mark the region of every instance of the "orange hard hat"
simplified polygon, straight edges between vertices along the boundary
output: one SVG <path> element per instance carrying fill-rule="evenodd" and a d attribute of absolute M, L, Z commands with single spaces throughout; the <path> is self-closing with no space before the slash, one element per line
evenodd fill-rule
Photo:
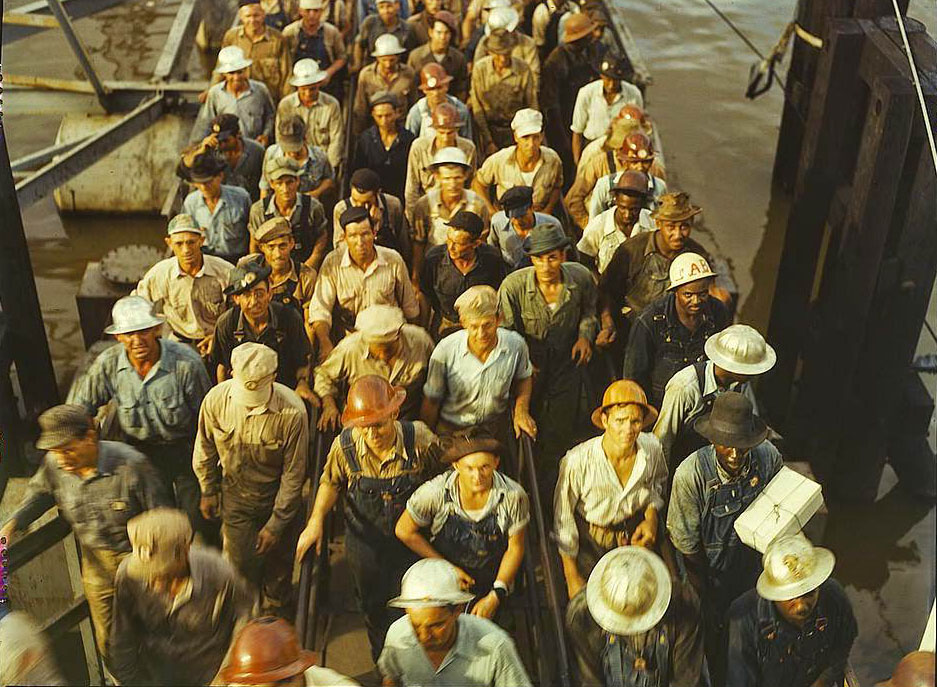
<path fill-rule="evenodd" d="M 285 620 L 271 616 L 264 616 L 248 622 L 240 631 L 234 641 L 227 664 L 221 669 L 219 675 L 225 684 L 265 684 L 277 682 L 301 674 L 316 662 L 314 652 L 301 649 L 293 627 Z"/>
<path fill-rule="evenodd" d="M 457 129 L 461 127 L 462 123 L 460 114 L 454 105 L 447 101 L 439 104 L 433 109 L 432 116 L 432 124 L 434 129 Z"/>
<path fill-rule="evenodd" d="M 648 135 L 643 132 L 637 131 L 633 131 L 626 136 L 621 149 L 629 159 L 643 161 L 653 159 L 654 155 L 653 143 Z"/>
<path fill-rule="evenodd" d="M 351 386 L 348 393 L 346 405 L 341 418 L 343 425 L 360 426 L 372 425 L 385 420 L 398 410 L 406 396 L 405 390 L 393 386 L 384 378 L 378 375 L 366 375 L 356 380 Z"/>
<path fill-rule="evenodd" d="M 618 118 L 625 119 L 631 119 L 636 120 L 640 123 L 643 124 L 645 120 L 645 113 L 641 108 L 635 105 L 630 104 L 622 107 L 617 116 Z"/>
<path fill-rule="evenodd" d="M 420 89 L 424 91 L 441 87 L 448 84 L 452 81 L 452 77 L 448 75 L 445 69 L 441 64 L 434 62 L 430 62 L 423 67 L 420 72 Z"/>

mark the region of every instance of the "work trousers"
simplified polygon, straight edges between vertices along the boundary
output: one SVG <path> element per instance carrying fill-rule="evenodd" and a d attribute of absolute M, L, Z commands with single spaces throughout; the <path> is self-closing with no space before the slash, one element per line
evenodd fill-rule
<path fill-rule="evenodd" d="M 108 656 L 109 638 L 113 617 L 112 608 L 115 587 L 114 582 L 119 563 L 129 554 L 105 549 L 91 549 L 81 545 L 81 578 L 89 608 L 89 612 L 99 652 L 105 662 Z"/>
<path fill-rule="evenodd" d="M 146 455 L 153 467 L 157 469 L 168 491 L 173 495 L 176 506 L 188 516 L 194 531 L 203 532 L 204 524 L 199 510 L 200 488 L 192 467 L 193 442 L 187 439 L 166 443 L 157 443 L 141 442 L 134 446 Z"/>

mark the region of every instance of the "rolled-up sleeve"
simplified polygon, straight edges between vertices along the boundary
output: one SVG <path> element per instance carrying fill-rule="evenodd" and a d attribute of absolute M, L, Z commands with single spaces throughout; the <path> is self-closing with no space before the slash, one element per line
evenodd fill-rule
<path fill-rule="evenodd" d="M 310 323 L 322 322 L 329 327 L 332 323 L 332 313 L 337 297 L 337 293 L 333 276 L 326 271 L 333 271 L 324 265 L 323 266 L 316 283 L 312 298 L 309 304 L 308 318 Z"/>
<path fill-rule="evenodd" d="M 407 512 L 416 524 L 422 528 L 429 527 L 442 506 L 445 489 L 445 479 L 434 479 L 420 486 L 409 498 L 406 505 Z"/>
<path fill-rule="evenodd" d="M 576 133 L 583 134 L 587 126 L 589 118 L 588 107 L 588 90 L 589 83 L 578 91 L 573 111 L 570 129 Z"/>
<path fill-rule="evenodd" d="M 405 316 L 408 320 L 413 320 L 419 316 L 420 311 L 413 287 L 408 275 L 406 266 L 401 257 L 394 266 L 394 277 L 396 281 L 396 287 L 395 289 L 398 303 Z"/>
<path fill-rule="evenodd" d="M 559 473 L 554 498 L 554 532 L 558 550 L 561 554 L 571 557 L 577 556 L 579 547 L 579 536 L 575 520 L 575 512 L 580 496 L 580 486 L 578 476 L 570 460 L 570 454 L 568 453 L 560 460 Z"/>
<path fill-rule="evenodd" d="M 529 348 L 526 342 L 521 336 L 517 348 L 517 363 L 515 367 L 514 377 L 514 381 L 522 381 L 532 376 L 533 368 L 531 361 L 530 362 Z"/>

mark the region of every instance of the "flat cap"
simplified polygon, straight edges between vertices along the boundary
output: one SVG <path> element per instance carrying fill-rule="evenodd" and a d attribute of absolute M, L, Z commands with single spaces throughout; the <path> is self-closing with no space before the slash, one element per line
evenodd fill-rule
<path fill-rule="evenodd" d="M 484 229 L 484 223 L 481 217 L 476 213 L 466 210 L 459 210 L 446 224 L 451 228 L 466 232 L 475 238 L 480 237 Z"/>
<path fill-rule="evenodd" d="M 378 91 L 370 98 L 369 105 L 372 109 L 381 104 L 389 104 L 396 109 L 399 107 L 399 99 L 396 94 L 388 91 Z"/>
<path fill-rule="evenodd" d="M 521 137 L 542 132 L 543 128 L 543 114 L 537 110 L 530 108 L 523 108 L 515 113 L 511 123 L 511 127 L 515 134 Z"/>
<path fill-rule="evenodd" d="M 176 233 L 186 232 L 204 235 L 204 231 L 192 216 L 187 214 L 178 214 L 169 221 L 167 228 L 167 234 L 171 236 Z"/>
<path fill-rule="evenodd" d="M 485 430 L 476 428 L 472 428 L 462 433 L 457 433 L 443 442 L 443 453 L 440 458 L 441 463 L 451 464 L 469 455 L 476 453 L 489 453 L 499 457 L 504 449 L 502 444 Z"/>
<path fill-rule="evenodd" d="M 216 135 L 218 141 L 223 141 L 233 136 L 240 134 L 240 124 L 237 115 L 229 113 L 217 115 L 211 122 L 211 132 Z"/>
<path fill-rule="evenodd" d="M 508 218 L 515 218 L 524 215 L 532 205 L 533 188 L 529 186 L 516 186 L 506 190 L 499 200 L 505 213 Z"/>
<path fill-rule="evenodd" d="M 145 580 L 164 574 L 177 568 L 179 561 L 187 557 L 193 534 L 189 519 L 182 511 L 170 508 L 162 507 L 148 510 L 130 519 L 126 527 L 132 550 L 126 561 L 127 574 L 136 579 Z"/>
<path fill-rule="evenodd" d="M 459 314 L 460 318 L 489 317 L 497 315 L 499 307 L 497 291 L 488 285 L 475 285 L 465 290 L 454 302 L 454 306 Z"/>
<path fill-rule="evenodd" d="M 297 161 L 285 156 L 274 156 L 266 161 L 264 168 L 264 174 L 269 181 L 275 180 L 285 176 L 292 176 L 296 177 L 300 176 L 300 165 Z"/>
<path fill-rule="evenodd" d="M 377 304 L 366 308 L 359 312 L 356 319 L 355 328 L 359 332 L 366 343 L 388 343 L 396 339 L 405 322 L 404 315 L 400 309 L 391 305 Z"/>
<path fill-rule="evenodd" d="M 71 404 L 63 404 L 51 407 L 42 413 L 38 418 L 41 433 L 35 444 L 37 449 L 44 450 L 51 450 L 59 448 L 71 441 L 84 437 L 92 427 L 91 418 L 83 407 Z"/>
<path fill-rule="evenodd" d="M 289 221 L 283 217 L 274 217 L 262 223 L 255 231 L 254 236 L 256 241 L 262 243 L 283 237 L 292 236 L 292 227 Z"/>
<path fill-rule="evenodd" d="M 343 229 L 348 225 L 354 223 L 361 222 L 365 220 L 370 220 L 370 214 L 367 208 L 360 206 L 350 206 L 339 216 L 339 224 Z"/>
<path fill-rule="evenodd" d="M 255 284 L 268 279 L 271 273 L 271 268 L 265 264 L 261 265 L 254 262 L 249 262 L 245 264 L 236 266 L 230 273 L 229 278 L 229 284 L 224 291 L 225 295 L 238 295 L 252 288 Z"/>
<path fill-rule="evenodd" d="M 289 153 L 299 151 L 304 145 L 306 126 L 302 118 L 297 115 L 280 118 L 277 124 L 277 142 L 283 151 Z"/>

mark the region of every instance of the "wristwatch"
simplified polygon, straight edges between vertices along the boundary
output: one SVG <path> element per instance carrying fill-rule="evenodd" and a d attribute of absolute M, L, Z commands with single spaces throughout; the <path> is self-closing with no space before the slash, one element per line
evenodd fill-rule
<path fill-rule="evenodd" d="M 507 597 L 509 593 L 507 586 L 502 581 L 496 580 L 493 585 L 492 589 L 496 594 L 500 602 L 502 601 Z"/>

